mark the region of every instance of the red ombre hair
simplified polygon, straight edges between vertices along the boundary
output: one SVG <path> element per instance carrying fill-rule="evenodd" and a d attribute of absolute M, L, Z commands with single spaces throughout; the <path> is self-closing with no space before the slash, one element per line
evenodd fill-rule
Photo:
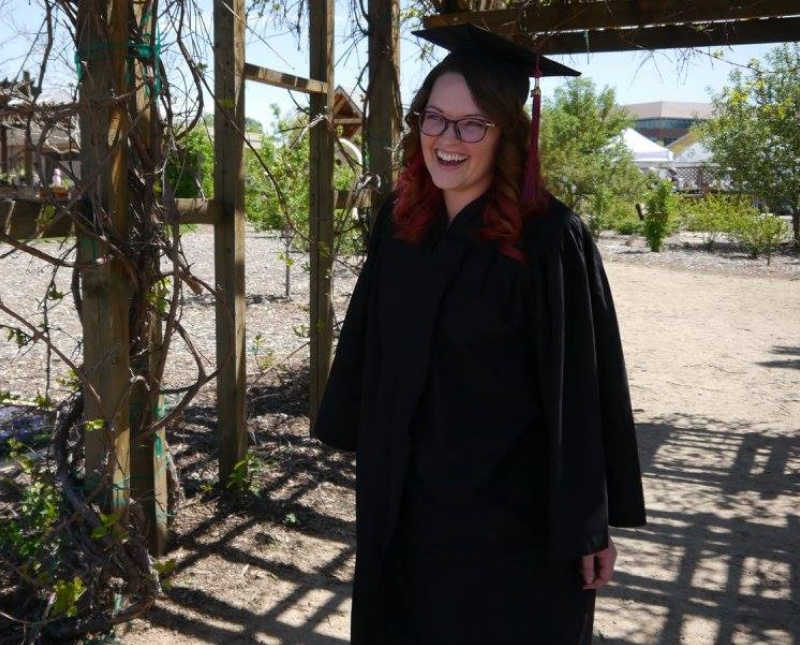
<path fill-rule="evenodd" d="M 526 71 L 493 65 L 473 56 L 453 53 L 432 69 L 417 92 L 405 119 L 408 129 L 402 140 L 402 168 L 396 184 L 396 199 L 393 210 L 395 237 L 414 243 L 420 242 L 443 208 L 444 203 L 442 191 L 435 186 L 425 165 L 421 149 L 419 125 L 416 115 L 425 109 L 434 83 L 444 73 L 457 73 L 463 76 L 477 105 L 501 128 L 495 159 L 495 175 L 489 188 L 480 235 L 482 239 L 494 242 L 502 253 L 524 263 L 524 256 L 517 246 L 525 219 L 542 214 L 545 210 L 547 199 L 540 176 L 535 177 L 534 199 L 524 205 L 521 201 L 522 184 L 530 137 L 530 121 L 520 97 L 526 95 L 529 83 Z"/>

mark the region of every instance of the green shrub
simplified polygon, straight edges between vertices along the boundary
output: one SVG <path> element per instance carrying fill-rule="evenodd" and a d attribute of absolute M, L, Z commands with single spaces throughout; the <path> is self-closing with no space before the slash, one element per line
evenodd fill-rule
<path fill-rule="evenodd" d="M 614 227 L 619 234 L 626 235 L 641 235 L 644 231 L 644 223 L 636 216 L 619 220 Z"/>
<path fill-rule="evenodd" d="M 591 210 L 587 218 L 588 226 L 596 239 L 601 230 L 613 230 L 621 234 L 637 234 L 642 232 L 642 223 L 639 219 L 633 202 L 625 196 L 620 195 L 605 187 L 600 187 L 590 198 Z"/>
<path fill-rule="evenodd" d="M 274 184 L 266 174 L 256 155 L 251 150 L 245 149 L 245 208 L 247 220 L 259 231 L 290 231 L 300 233 L 293 237 L 293 251 L 308 252 L 310 194 L 309 142 L 310 138 L 306 115 L 286 117 L 281 115 L 276 105 L 272 107 L 276 122 L 272 135 L 263 137 L 259 155 L 280 187 L 285 210 L 282 205 Z M 334 229 L 337 235 L 337 251 L 346 253 L 363 248 L 360 232 L 349 220 L 350 214 L 337 209 L 334 214 Z M 334 189 L 348 193 L 357 183 L 359 172 L 346 164 L 336 164 L 334 168 Z"/>
<path fill-rule="evenodd" d="M 587 218 L 589 228 L 593 238 L 597 239 L 601 231 L 606 228 L 607 220 L 613 195 L 609 188 L 605 186 L 599 186 L 594 194 L 590 198 L 590 212 Z"/>
<path fill-rule="evenodd" d="M 769 213 L 758 213 L 752 208 L 748 210 L 741 210 L 731 224 L 730 235 L 749 251 L 752 257 L 756 258 L 762 253 L 766 253 L 768 266 L 770 263 L 772 251 L 788 236 L 788 226 L 783 220 Z"/>
<path fill-rule="evenodd" d="M 210 199 L 213 194 L 213 144 L 208 134 L 203 126 L 199 126 L 184 135 L 178 140 L 176 153 L 169 158 L 166 167 L 166 175 L 167 181 L 174 191 L 175 197 L 182 198 L 195 198 L 203 196 Z"/>
<path fill-rule="evenodd" d="M 661 248 L 663 240 L 676 225 L 675 219 L 671 217 L 677 208 L 672 183 L 665 180 L 659 180 L 651 190 L 647 197 L 645 218 L 643 231 L 651 251 L 658 252 Z"/>
<path fill-rule="evenodd" d="M 30 457 L 28 447 L 13 438 L 6 441 L 10 459 L 16 462 L 25 474 L 30 478 L 30 482 L 20 491 L 20 498 L 14 506 L 16 516 L 0 521 L 0 559 L 12 563 L 19 570 L 46 583 L 50 582 L 50 576 L 54 573 L 50 569 L 51 558 L 59 547 L 58 536 L 49 533 L 59 516 L 59 496 L 50 474 L 41 466 L 40 462 Z M 16 488 L 15 484 L 9 479 L 9 488 Z"/>
<path fill-rule="evenodd" d="M 721 195 L 709 194 L 698 200 L 695 200 L 685 224 L 686 229 L 695 232 L 701 232 L 705 234 L 705 245 L 709 251 L 713 251 L 713 245 L 721 235 L 731 233 L 740 214 L 747 212 L 755 215 L 755 212 L 747 199 L 741 196 Z"/>

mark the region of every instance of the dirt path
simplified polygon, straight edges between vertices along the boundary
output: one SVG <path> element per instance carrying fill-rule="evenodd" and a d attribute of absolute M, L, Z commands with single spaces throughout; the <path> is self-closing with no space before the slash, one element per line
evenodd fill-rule
<path fill-rule="evenodd" d="M 711 255 L 693 250 L 693 237 L 675 238 L 663 254 L 647 253 L 640 240 L 605 234 L 601 244 L 620 319 L 644 469 L 649 525 L 641 530 L 613 530 L 620 554 L 615 580 L 598 595 L 595 644 L 621 645 L 798 645 L 800 639 L 800 256 L 774 257 L 771 268 L 733 251 Z M 170 586 L 149 617 L 117 630 L 125 645 L 185 645 L 191 643 L 252 643 L 330 645 L 347 643 L 353 556 L 353 463 L 309 439 L 305 400 L 304 339 L 292 331 L 307 322 L 307 278 L 295 271 L 295 300 L 282 300 L 283 268 L 275 257 L 281 245 L 263 235 L 248 236 L 248 370 L 250 377 L 250 428 L 261 463 L 253 483 L 258 493 L 237 506 L 223 504 L 209 485 L 216 480 L 214 388 L 207 388 L 169 436 L 190 500 L 177 516 L 176 569 Z M 0 343 L 0 386 L 30 400 L 42 388 L 44 356 L 39 345 L 20 353 L 13 343 Z M 1 259 L 4 303 L 32 311 L 46 284 L 47 272 L 19 254 Z M 213 307 L 208 299 L 187 297 L 183 320 L 211 365 L 214 360 Z M 199 276 L 213 280 L 209 231 L 202 229 L 184 238 L 188 254 Z M 51 312 L 65 351 L 71 356 L 81 329 L 67 303 Z M 296 351 L 293 369 L 285 378 L 256 378 L 258 360 L 271 350 L 279 359 Z M 176 351 L 166 376 L 172 388 L 192 379 L 190 357 Z M 341 315 L 353 278 L 337 273 L 338 310 Z M 256 334 L 263 334 L 266 346 L 256 351 Z M 67 273 L 58 289 L 69 292 Z"/>
<path fill-rule="evenodd" d="M 616 578 L 598 597 L 595 643 L 666 645 L 789 644 L 800 642 L 800 512 L 797 508 L 800 472 L 800 281 L 701 273 L 609 261 L 607 267 L 620 318 L 644 465 L 649 524 L 644 530 L 613 530 L 620 553 Z M 171 591 L 149 618 L 151 622 L 137 621 L 122 640 L 126 645 L 205 643 L 279 643 L 330 644 L 347 642 L 349 579 L 352 573 L 352 511 L 338 507 L 352 477 L 351 465 L 327 456 L 322 469 L 332 477 L 306 477 L 293 489 L 282 480 L 279 500 L 270 496 L 268 519 L 198 512 L 194 525 L 176 555 L 180 563 Z M 328 530 L 320 530 L 315 512 L 325 514 L 328 496 L 336 503 Z M 285 518 L 289 508 L 306 514 L 297 527 Z"/>

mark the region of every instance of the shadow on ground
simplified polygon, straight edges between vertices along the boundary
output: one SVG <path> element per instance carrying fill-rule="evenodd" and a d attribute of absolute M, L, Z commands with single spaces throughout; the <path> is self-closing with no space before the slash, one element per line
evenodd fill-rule
<path fill-rule="evenodd" d="M 756 430 L 753 425 L 679 415 L 637 425 L 649 508 L 647 526 L 641 529 L 615 529 L 614 536 L 626 545 L 626 562 L 598 598 L 599 618 L 606 606 L 614 606 L 614 634 L 606 634 L 599 628 L 594 643 L 672 645 L 679 643 L 797 643 L 800 630 L 800 567 L 800 517 L 775 501 L 798 497 L 800 483 L 795 466 L 800 458 L 800 447 L 795 438 L 777 432 Z M 148 617 L 149 622 L 199 643 L 272 643 L 326 645 L 347 643 L 350 564 L 354 551 L 354 523 L 310 499 L 326 485 L 351 491 L 356 473 L 349 457 L 323 447 L 303 433 L 283 431 L 280 426 L 264 433 L 266 454 L 272 454 L 274 475 L 259 491 L 256 502 L 240 508 L 219 503 L 215 511 L 177 540 L 188 555 L 178 564 L 178 572 L 187 572 L 211 555 L 265 577 L 266 582 L 252 584 L 251 594 L 256 597 L 270 587 L 283 590 L 268 604 L 229 602 L 224 595 L 201 585 L 175 584 Z M 297 541 L 333 545 L 313 566 L 300 566 L 272 556 L 270 531 L 258 527 L 283 524 L 289 515 L 296 520 L 291 529 Z M 306 402 L 288 402 L 294 386 L 286 383 L 254 392 L 261 402 L 254 406 L 259 415 L 296 415 Z M 186 414 L 207 432 L 213 425 L 213 410 L 203 407 Z M 686 640 L 686 630 L 699 621 L 704 627 L 702 640 Z M 238 543 L 245 533 L 256 536 L 247 548 Z M 776 348 L 776 353 L 794 354 L 798 348 Z"/>
<path fill-rule="evenodd" d="M 775 499 L 797 500 L 800 488 L 797 466 L 800 456 L 800 446 L 795 437 L 768 431 L 754 431 L 752 424 L 725 424 L 719 420 L 675 415 L 661 423 L 638 423 L 641 459 L 646 479 L 648 525 L 640 529 L 615 529 L 613 534 L 633 547 L 632 560 L 615 574 L 615 582 L 600 593 L 598 607 L 608 599 L 618 601 L 614 604 L 630 610 L 632 619 L 624 637 L 596 639 L 600 642 L 627 645 L 646 643 L 652 645 L 758 643 L 800 643 L 800 516 L 789 502 L 775 506 Z M 652 568 L 653 558 L 664 562 L 658 576 L 642 574 L 645 567 Z M 689 624 L 696 628 L 694 639 L 686 637 Z"/>

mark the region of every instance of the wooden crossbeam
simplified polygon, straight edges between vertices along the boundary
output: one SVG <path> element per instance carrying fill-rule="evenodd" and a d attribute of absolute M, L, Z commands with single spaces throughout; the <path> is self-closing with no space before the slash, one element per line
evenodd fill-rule
<path fill-rule="evenodd" d="M 39 200 L 18 200 L 0 200 L 0 230 L 13 239 L 18 240 L 70 237 L 74 234 L 72 214 L 49 216 L 42 209 L 47 204 Z M 219 204 L 214 200 L 182 198 L 175 200 L 181 224 L 194 224 L 213 225 L 217 223 L 219 215 Z M 363 192 L 348 206 L 362 208 L 371 206 L 371 193 Z M 347 208 L 350 198 L 349 193 L 336 191 L 335 208 L 339 210 Z"/>
<path fill-rule="evenodd" d="M 75 212 L 50 215 L 44 208 L 48 204 L 39 200 L 17 199 L 0 200 L 0 230 L 12 239 L 21 240 L 70 237 L 74 235 L 73 216 L 77 214 L 78 205 L 75 206 Z M 181 224 L 216 224 L 218 216 L 218 203 L 214 200 L 188 199 L 176 199 L 176 204 Z"/>
<path fill-rule="evenodd" d="M 249 63 L 244 63 L 244 76 L 246 80 L 250 80 L 270 85 L 303 92 L 311 94 L 327 94 L 328 90 L 328 84 L 322 81 L 304 78 L 262 67 Z"/>
<path fill-rule="evenodd" d="M 774 18 L 800 15 L 800 4 L 795 0 L 705 0 L 701 3 L 684 0 L 661 0 L 657 2 L 642 2 L 638 0 L 603 0 L 592 2 L 554 3 L 546 6 L 530 7 L 525 10 L 517 8 L 479 12 L 460 12 L 426 16 L 423 21 L 426 28 L 467 23 L 474 23 L 495 31 L 509 33 L 517 30 L 530 32 L 584 30 L 635 27 L 651 25 L 670 25 L 719 21 L 729 22 L 762 18 Z"/>
<path fill-rule="evenodd" d="M 44 213 L 40 200 L 0 200 L 0 229 L 8 236 L 16 240 L 26 240 L 34 238 L 66 237 L 73 234 L 73 219 L 68 215 L 50 215 L 45 211 Z"/>
<path fill-rule="evenodd" d="M 362 192 L 359 196 L 350 203 L 349 207 L 366 208 L 370 206 L 372 202 L 370 192 Z M 335 205 L 335 209 L 342 210 L 348 207 L 348 202 L 351 198 L 351 194 L 346 192 L 341 192 L 337 191 L 336 194 Z"/>
<path fill-rule="evenodd" d="M 663 49 L 789 42 L 796 39 L 800 33 L 800 18 L 775 19 L 743 21 L 738 23 L 716 23 L 702 26 L 674 25 L 637 29 L 616 29 L 546 34 L 532 41 L 524 40 L 538 51 L 548 55 Z"/>
<path fill-rule="evenodd" d="M 214 200 L 191 199 L 187 198 L 180 198 L 175 200 L 180 219 L 180 224 L 216 224 L 218 219 L 219 211 L 219 204 Z"/>

